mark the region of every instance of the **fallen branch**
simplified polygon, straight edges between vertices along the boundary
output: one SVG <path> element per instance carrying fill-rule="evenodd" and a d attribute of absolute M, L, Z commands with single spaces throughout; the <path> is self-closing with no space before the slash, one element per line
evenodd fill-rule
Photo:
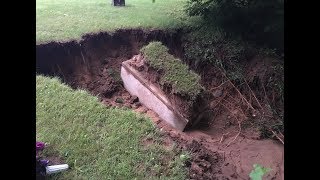
<path fill-rule="evenodd" d="M 244 96 L 238 89 L 237 87 L 236 89 L 236 87 L 226 75 L 219 67 L 218 69 L 221 73 L 228 81 L 233 86 L 240 96 L 242 100 L 244 100 L 248 106 L 250 108 L 255 111 L 256 111 L 254 107 L 253 109 L 253 107 Z"/>
<path fill-rule="evenodd" d="M 234 87 L 241 97 L 253 111 L 254 110 L 256 109 L 252 107 L 252 106 L 242 94 L 238 89 L 238 88 L 235 87 L 235 86 L 231 81 L 230 79 L 229 81 L 233 87 Z"/>

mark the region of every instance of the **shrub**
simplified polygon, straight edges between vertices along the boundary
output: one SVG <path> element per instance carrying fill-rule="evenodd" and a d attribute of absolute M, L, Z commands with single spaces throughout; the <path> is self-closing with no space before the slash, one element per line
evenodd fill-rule
<path fill-rule="evenodd" d="M 222 69 L 228 74 L 232 73 L 235 74 L 241 74 L 241 66 L 239 62 L 244 59 L 247 53 L 246 48 L 247 45 L 240 40 L 236 40 L 230 37 L 219 28 L 211 28 L 207 26 L 202 26 L 200 29 L 194 30 L 187 35 L 184 40 L 185 59 L 192 65 L 197 69 L 201 69 L 208 64 L 212 64 Z M 235 78 L 229 77 L 233 80 Z"/>
<path fill-rule="evenodd" d="M 261 0 L 189 0 L 187 4 L 186 11 L 191 16 L 202 16 L 206 24 L 210 24 L 213 26 L 220 26 L 227 32 L 239 35 L 249 40 L 253 40 L 258 43 L 263 44 L 283 50 L 284 4 L 284 0 L 267 0 L 269 1 Z"/>

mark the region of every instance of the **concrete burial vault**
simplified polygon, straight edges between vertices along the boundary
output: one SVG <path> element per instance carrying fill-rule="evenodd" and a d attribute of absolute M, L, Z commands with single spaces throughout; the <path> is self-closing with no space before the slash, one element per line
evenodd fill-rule
<path fill-rule="evenodd" d="M 159 117 L 175 128 L 179 130 L 183 131 L 188 122 L 188 120 L 182 116 L 179 112 L 177 112 L 168 99 L 163 91 L 155 86 L 155 85 L 149 82 L 144 78 L 142 77 L 140 73 L 129 64 L 130 60 L 128 60 L 122 63 L 121 72 L 121 77 L 123 81 L 124 86 L 129 93 L 138 97 L 140 102 L 146 106 L 147 108 L 151 109 L 159 115 Z"/>

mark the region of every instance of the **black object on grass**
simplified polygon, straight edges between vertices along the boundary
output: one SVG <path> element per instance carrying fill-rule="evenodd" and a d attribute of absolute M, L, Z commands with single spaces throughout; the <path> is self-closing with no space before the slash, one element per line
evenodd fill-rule
<path fill-rule="evenodd" d="M 125 0 L 112 0 L 112 2 L 111 2 L 113 6 L 125 6 Z"/>

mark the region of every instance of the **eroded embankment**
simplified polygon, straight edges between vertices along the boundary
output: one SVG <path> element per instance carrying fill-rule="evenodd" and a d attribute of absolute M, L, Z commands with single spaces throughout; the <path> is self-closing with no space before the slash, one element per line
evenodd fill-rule
<path fill-rule="evenodd" d="M 85 35 L 81 41 L 79 42 L 74 41 L 65 43 L 59 43 L 53 42 L 48 44 L 38 45 L 36 49 L 37 61 L 36 60 L 37 73 L 53 76 L 59 76 L 68 84 L 74 88 L 82 88 L 87 89 L 95 95 L 99 94 L 103 97 L 111 97 L 119 88 L 120 78 L 119 74 L 121 62 L 125 60 L 130 59 L 133 55 L 137 54 L 142 46 L 151 41 L 161 41 L 171 49 L 173 54 L 177 56 L 181 56 L 182 52 L 180 44 L 180 33 L 178 32 L 170 33 L 156 30 L 154 31 L 145 32 L 141 30 L 120 30 L 111 35 L 106 33 L 102 33 L 94 35 Z"/>
<path fill-rule="evenodd" d="M 209 123 L 209 129 L 203 130 L 195 130 L 183 133 L 169 127 L 153 112 L 144 107 L 136 98 L 131 96 L 123 87 L 120 75 L 120 68 L 123 61 L 130 59 L 134 55 L 138 54 L 141 47 L 152 41 L 160 41 L 170 49 L 170 53 L 179 58 L 183 58 L 183 51 L 181 39 L 181 31 L 169 32 L 157 30 L 152 31 L 132 30 L 119 30 L 112 35 L 105 33 L 101 33 L 94 35 L 85 35 L 79 43 L 75 41 L 64 43 L 58 43 L 54 42 L 36 46 L 36 63 L 37 73 L 50 76 L 57 76 L 72 87 L 77 88 L 86 89 L 94 95 L 98 95 L 103 103 L 109 106 L 123 106 L 148 115 L 167 136 L 168 140 L 176 142 L 180 148 L 185 149 L 193 153 L 190 162 L 186 164 L 190 168 L 189 173 L 189 177 L 195 179 L 248 179 L 248 175 L 254 163 L 258 163 L 268 167 L 273 168 L 272 174 L 268 175 L 269 179 L 282 179 L 283 169 L 283 147 L 277 143 L 271 140 L 263 141 L 250 139 L 245 135 L 253 133 L 243 131 L 238 135 L 239 130 L 237 120 L 233 122 L 231 117 L 223 112 L 215 112 L 214 117 L 217 120 Z M 213 80 L 220 77 L 207 76 L 206 81 Z M 212 103 L 214 108 L 216 103 Z M 219 101 L 216 97 L 215 101 Z M 210 71 L 209 74 L 214 73 Z"/>

